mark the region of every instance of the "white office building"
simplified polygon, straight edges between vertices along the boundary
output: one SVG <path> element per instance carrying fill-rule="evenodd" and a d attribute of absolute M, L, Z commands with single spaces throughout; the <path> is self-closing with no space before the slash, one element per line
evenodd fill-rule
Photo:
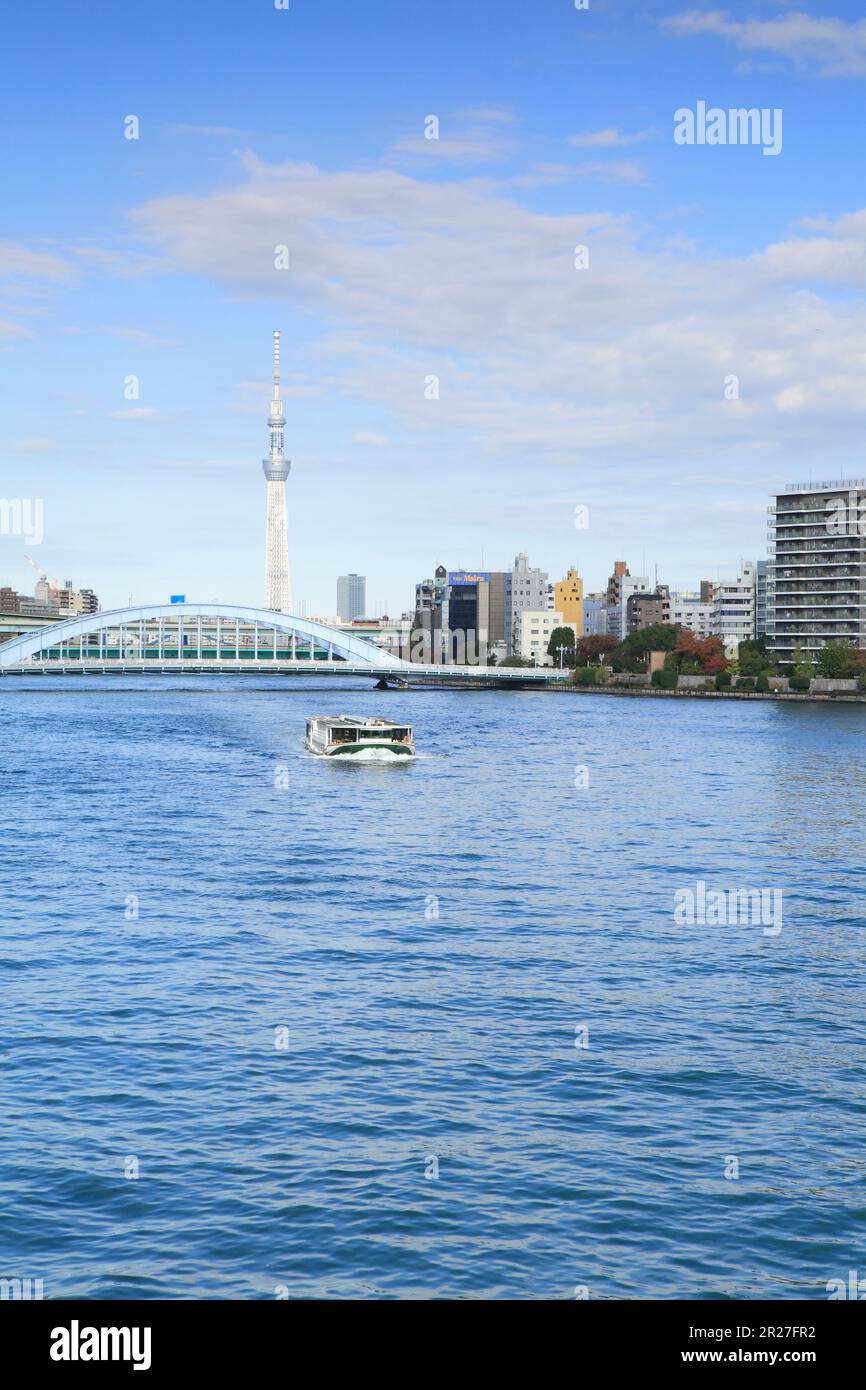
<path fill-rule="evenodd" d="M 540 665 L 554 665 L 554 659 L 548 655 L 548 645 L 553 632 L 556 628 L 564 625 L 561 613 L 544 608 L 534 610 L 524 609 L 518 614 L 515 641 L 516 655 L 533 661 Z"/>
<path fill-rule="evenodd" d="M 739 643 L 744 640 L 755 640 L 757 565 L 752 562 L 744 562 L 736 579 L 717 583 L 714 589 L 714 594 L 712 635 L 719 637 L 723 643 L 726 656 L 732 658 L 737 656 Z"/>
<path fill-rule="evenodd" d="M 705 638 L 713 635 L 713 627 L 715 607 L 713 602 L 702 601 L 699 592 L 673 592 L 670 596 L 670 612 L 669 623 L 687 628 L 700 638 Z"/>

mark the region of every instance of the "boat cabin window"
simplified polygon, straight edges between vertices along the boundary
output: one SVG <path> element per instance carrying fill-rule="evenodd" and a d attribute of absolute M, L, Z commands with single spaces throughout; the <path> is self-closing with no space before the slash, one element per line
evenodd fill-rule
<path fill-rule="evenodd" d="M 335 743 L 343 743 L 356 741 L 356 731 L 353 729 L 337 728 L 332 731 L 332 738 Z"/>

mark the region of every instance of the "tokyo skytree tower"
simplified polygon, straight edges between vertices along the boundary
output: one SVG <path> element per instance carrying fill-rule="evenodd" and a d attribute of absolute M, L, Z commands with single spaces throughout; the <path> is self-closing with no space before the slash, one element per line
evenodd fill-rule
<path fill-rule="evenodd" d="M 285 485 L 292 464 L 284 458 L 283 449 L 284 421 L 283 404 L 280 394 L 280 331 L 274 331 L 273 399 L 268 420 L 270 439 L 269 457 L 263 461 L 263 469 L 267 482 L 267 503 L 265 577 L 265 608 L 279 612 L 290 613 L 292 605 L 291 579 L 289 570 L 287 516 Z"/>

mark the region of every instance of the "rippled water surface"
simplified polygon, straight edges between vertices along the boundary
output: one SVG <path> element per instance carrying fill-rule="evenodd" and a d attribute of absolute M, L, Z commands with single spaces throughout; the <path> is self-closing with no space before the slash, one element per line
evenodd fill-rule
<path fill-rule="evenodd" d="M 0 686 L 3 818 L 0 935 L 0 1277 L 43 1277 L 46 1297 L 408 1297 L 573 1297 L 578 1285 L 595 1297 L 826 1297 L 825 1282 L 866 1266 L 864 867 L 866 708 L 638 699 L 528 692 L 375 692 L 368 687 L 231 680 L 117 683 L 72 679 Z M 302 751 L 303 721 L 310 712 L 385 713 L 413 722 L 421 755 L 412 767 L 336 766 Z M 783 931 L 772 937 L 758 925 L 678 925 L 673 894 L 701 880 L 710 888 L 759 887 L 783 891 Z"/>

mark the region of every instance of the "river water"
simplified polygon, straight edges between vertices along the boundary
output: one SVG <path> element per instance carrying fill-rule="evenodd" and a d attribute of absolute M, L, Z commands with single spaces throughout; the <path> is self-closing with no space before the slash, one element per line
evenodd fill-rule
<path fill-rule="evenodd" d="M 0 1278 L 42 1278 L 47 1297 L 827 1298 L 826 1282 L 866 1268 L 864 811 L 866 807 L 866 715 L 861 707 L 633 698 L 536 692 L 374 691 L 368 685 L 244 679 L 6 681 L 0 686 L 2 857 L 0 900 Z M 304 719 L 311 713 L 380 713 L 414 723 L 420 756 L 412 766 L 336 765 L 303 752 Z M 779 917 L 683 922 L 676 894 L 761 889 Z"/>

